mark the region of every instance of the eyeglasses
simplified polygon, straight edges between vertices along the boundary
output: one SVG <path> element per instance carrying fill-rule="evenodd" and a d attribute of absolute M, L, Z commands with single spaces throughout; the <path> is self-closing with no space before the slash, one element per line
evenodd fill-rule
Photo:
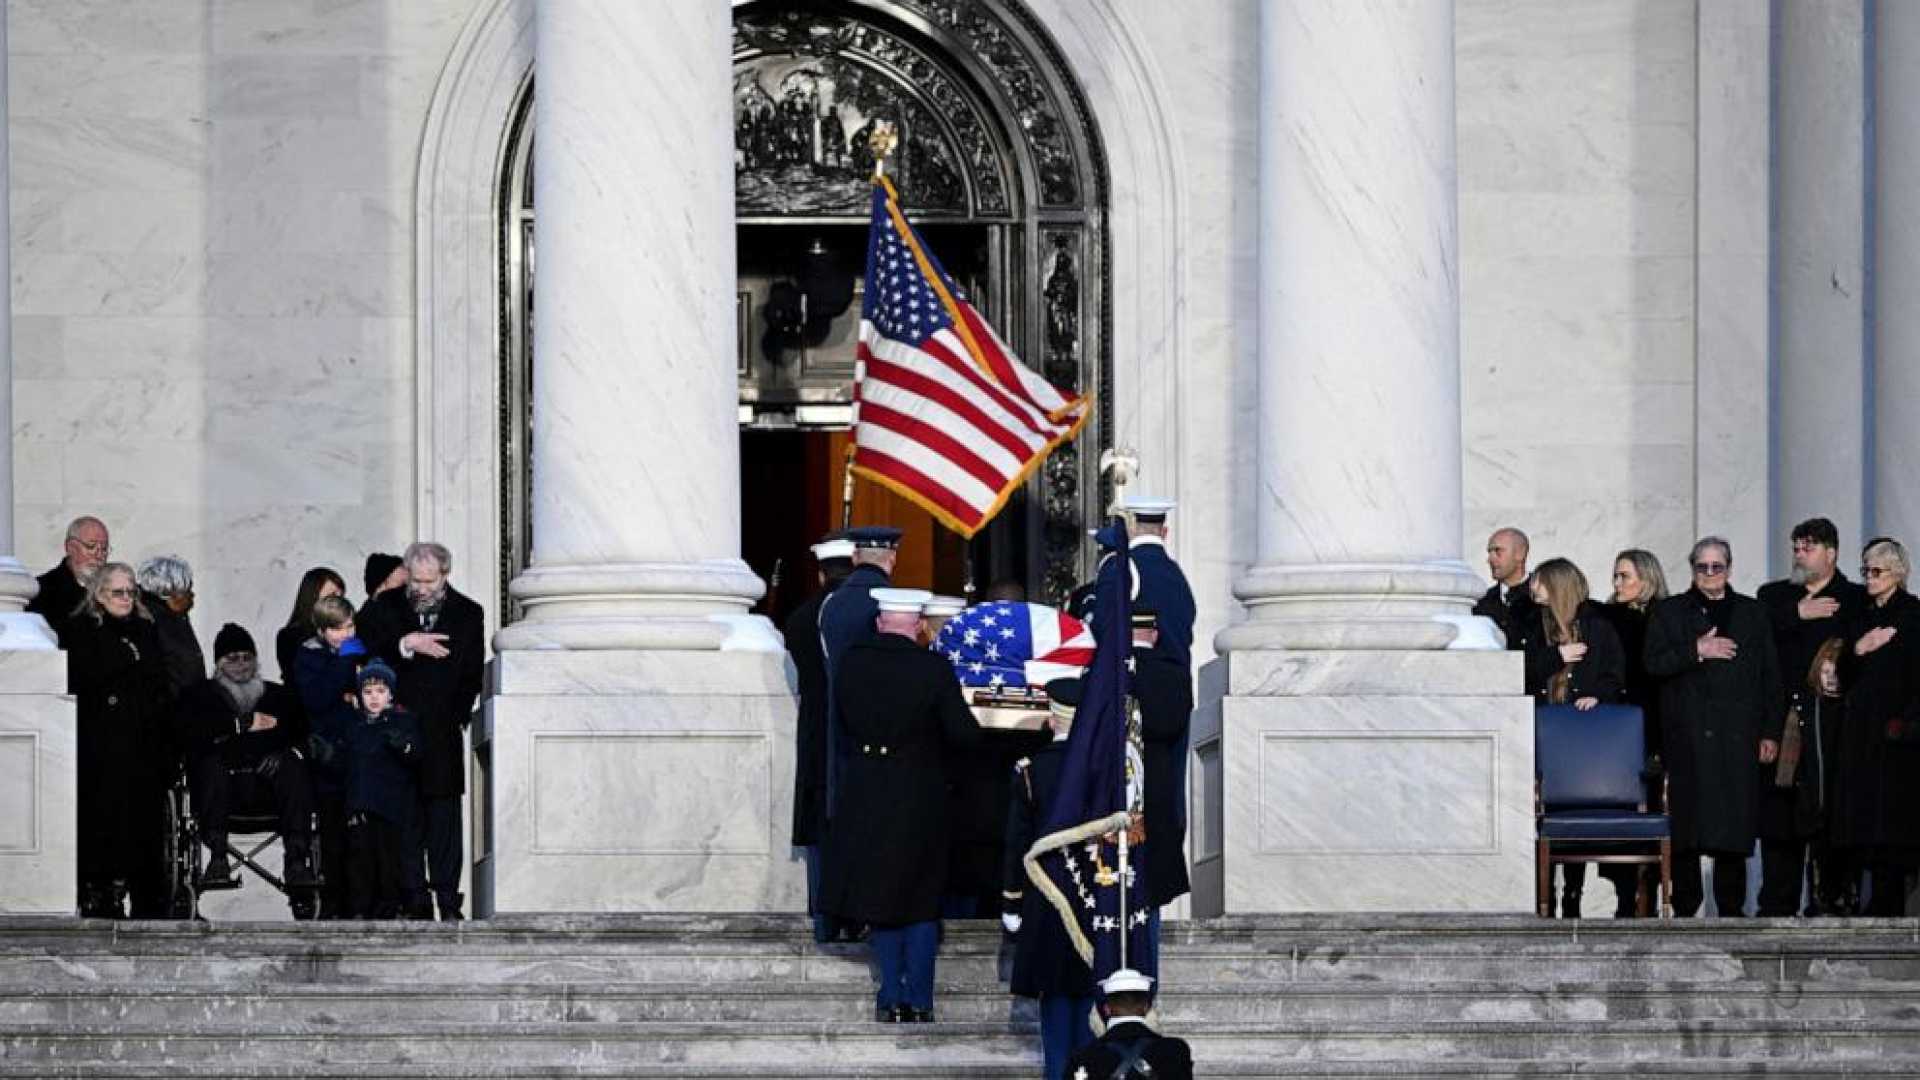
<path fill-rule="evenodd" d="M 110 554 L 111 549 L 109 541 L 91 542 L 71 537 L 70 542 L 78 544 L 87 554 L 98 557 L 104 557 Z"/>
<path fill-rule="evenodd" d="M 1728 564 L 1723 562 L 1697 562 L 1692 564 L 1692 568 L 1695 573 L 1704 576 L 1714 576 L 1724 573 L 1728 568 Z"/>
<path fill-rule="evenodd" d="M 126 587 L 103 589 L 104 595 L 118 599 L 129 599 L 134 598 L 137 594 L 137 589 Z"/>
<path fill-rule="evenodd" d="M 1890 574 L 1894 572 L 1889 568 L 1862 565 L 1861 570 L 1861 574 L 1863 578 L 1872 579 L 1877 579 Z"/>

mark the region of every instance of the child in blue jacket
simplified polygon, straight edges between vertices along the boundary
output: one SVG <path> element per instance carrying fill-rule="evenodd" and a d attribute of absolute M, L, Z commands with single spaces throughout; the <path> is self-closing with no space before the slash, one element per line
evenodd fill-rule
<path fill-rule="evenodd" d="M 351 908 L 356 918 L 398 918 L 406 896 L 403 878 L 405 850 L 418 797 L 414 775 L 419 755 L 420 731 L 415 716 L 393 702 L 396 675 L 385 662 L 374 658 L 358 671 L 359 711 L 345 742 Z"/>

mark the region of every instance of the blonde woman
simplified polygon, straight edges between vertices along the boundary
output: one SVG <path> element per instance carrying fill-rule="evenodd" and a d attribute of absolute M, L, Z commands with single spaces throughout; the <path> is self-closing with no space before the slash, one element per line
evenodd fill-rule
<path fill-rule="evenodd" d="M 1535 608 L 1525 620 L 1514 623 L 1515 646 L 1525 654 L 1526 691 L 1535 697 L 1537 705 L 1571 704 L 1582 711 L 1619 700 L 1624 682 L 1624 658 L 1619 638 L 1596 604 L 1590 602 L 1588 582 L 1577 566 L 1563 558 L 1552 558 L 1538 565 L 1529 584 Z M 1578 918 L 1587 868 L 1585 863 L 1562 864 L 1564 885 L 1559 910 L 1564 918 Z"/>
<path fill-rule="evenodd" d="M 167 916 L 161 861 L 165 787 L 168 782 L 167 685 L 157 628 L 141 600 L 134 569 L 125 563 L 106 562 L 86 582 L 83 600 L 64 625 L 63 644 L 67 650 L 70 692 L 75 696 L 78 728 L 78 770 L 80 911 L 86 917 L 125 918 L 124 899 L 132 893 L 134 917 L 153 918 Z"/>

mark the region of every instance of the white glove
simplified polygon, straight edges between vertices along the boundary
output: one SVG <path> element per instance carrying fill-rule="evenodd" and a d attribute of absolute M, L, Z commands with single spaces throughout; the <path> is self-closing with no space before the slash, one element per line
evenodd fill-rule
<path fill-rule="evenodd" d="M 1003 913 L 1000 920 L 1007 933 L 1018 933 L 1023 923 L 1022 917 L 1018 914 Z"/>

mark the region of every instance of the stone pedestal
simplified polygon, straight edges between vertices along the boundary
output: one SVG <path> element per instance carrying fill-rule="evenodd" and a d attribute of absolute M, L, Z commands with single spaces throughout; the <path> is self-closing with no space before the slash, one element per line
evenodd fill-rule
<path fill-rule="evenodd" d="M 56 648 L 44 621 L 37 614 L 0 614 L 0 914 L 73 914 L 76 910 L 77 791 L 76 787 L 77 727 L 74 700 L 67 694 L 66 655 Z"/>
<path fill-rule="evenodd" d="M 789 847 L 796 715 L 782 656 L 766 652 L 506 651 L 494 662 L 492 695 L 475 725 L 475 913 L 482 916 L 540 912 L 797 912 L 805 909 L 805 872 Z"/>
<path fill-rule="evenodd" d="M 1521 682 L 1521 656 L 1505 651 L 1260 651 L 1229 654 L 1206 670 L 1194 735 L 1197 757 L 1194 910 L 1198 916 L 1317 911 L 1404 911 L 1515 912 L 1529 909 L 1533 890 L 1532 707 L 1527 699 L 1505 691 Z"/>

